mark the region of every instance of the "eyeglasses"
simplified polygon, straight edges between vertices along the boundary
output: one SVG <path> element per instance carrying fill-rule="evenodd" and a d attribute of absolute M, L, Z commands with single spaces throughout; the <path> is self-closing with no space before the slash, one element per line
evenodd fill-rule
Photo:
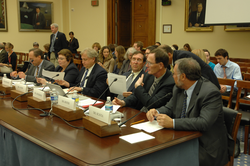
<path fill-rule="evenodd" d="M 57 58 L 57 60 L 64 60 L 66 58 Z"/>
<path fill-rule="evenodd" d="M 158 63 L 152 63 L 148 61 L 147 62 L 148 66 L 152 66 L 153 65 Z"/>
<path fill-rule="evenodd" d="M 132 62 L 136 62 L 140 63 L 144 60 L 141 59 L 138 59 L 132 58 Z"/>

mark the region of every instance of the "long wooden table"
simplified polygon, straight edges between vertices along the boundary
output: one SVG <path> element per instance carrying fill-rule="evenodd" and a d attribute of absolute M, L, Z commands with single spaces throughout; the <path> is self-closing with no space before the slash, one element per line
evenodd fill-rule
<path fill-rule="evenodd" d="M 126 126 L 121 128 L 121 134 L 107 137 L 101 138 L 86 130 L 76 129 L 67 125 L 60 119 L 56 117 L 39 117 L 40 112 L 36 110 L 23 110 L 19 112 L 12 109 L 11 104 L 12 99 L 0 99 L 0 165 L 16 165 L 16 163 L 21 163 L 31 165 L 53 165 L 118 165 L 129 165 L 137 163 L 145 165 L 160 163 L 168 163 L 170 164 L 176 161 L 178 164 L 185 163 L 192 163 L 192 165 L 198 165 L 198 138 L 202 133 L 195 131 L 177 131 L 165 129 L 149 134 L 155 137 L 154 139 L 138 143 L 132 144 L 120 139 L 119 136 L 140 132 L 139 130 L 130 127 L 130 123 L 136 121 L 146 119 L 145 112 L 128 122 Z M 124 120 L 135 115 L 138 111 L 127 107 L 119 109 L 124 115 Z M 14 106 L 18 108 L 26 108 L 28 103 L 15 101 Z M 69 123 L 82 128 L 82 121 L 78 120 Z M 178 158 L 185 153 L 186 160 L 182 161 Z"/>

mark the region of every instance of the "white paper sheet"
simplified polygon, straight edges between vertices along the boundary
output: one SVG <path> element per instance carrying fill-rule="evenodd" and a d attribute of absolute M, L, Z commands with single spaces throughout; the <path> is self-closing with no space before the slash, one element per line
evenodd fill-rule
<path fill-rule="evenodd" d="M 78 106 L 88 106 L 93 104 L 96 100 L 94 100 L 90 98 L 89 99 L 81 100 L 79 101 Z M 97 100 L 96 104 L 100 104 L 104 102 L 98 101 Z"/>
<path fill-rule="evenodd" d="M 138 132 L 140 133 L 128 134 L 130 135 L 120 136 L 119 138 L 124 140 L 132 144 L 148 140 L 156 138 L 152 136 L 143 132 Z"/>
<path fill-rule="evenodd" d="M 53 77 L 54 80 L 64 80 L 64 77 L 65 73 L 63 72 L 54 72 L 48 71 L 43 69 L 42 74 L 42 75 L 46 77 L 51 78 Z M 58 73 L 59 75 L 60 76 L 56 76 Z M 56 77 L 54 77 L 55 75 Z"/>
<path fill-rule="evenodd" d="M 126 84 L 126 76 L 122 75 L 120 75 L 112 73 L 108 73 L 108 81 L 110 88 L 109 87 L 110 91 L 111 92 L 117 94 L 118 94 L 122 95 L 124 91 L 125 92 L 127 91 Z M 116 78 L 117 78 L 117 81 L 114 82 L 112 81 Z M 110 87 L 110 85 L 113 82 L 113 83 Z"/>
<path fill-rule="evenodd" d="M 152 122 L 149 121 L 133 125 L 131 127 L 141 130 L 143 130 L 149 133 L 150 133 L 154 132 L 163 128 L 163 127 L 157 124 L 159 123 L 155 120 Z"/>

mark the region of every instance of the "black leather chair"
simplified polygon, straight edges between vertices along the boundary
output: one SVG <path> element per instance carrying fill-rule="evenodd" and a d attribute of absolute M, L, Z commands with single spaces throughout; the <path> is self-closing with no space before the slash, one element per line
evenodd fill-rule
<path fill-rule="evenodd" d="M 230 138 L 230 135 L 233 140 L 233 141 L 229 139 L 228 145 L 229 147 L 227 148 L 232 149 L 233 147 L 234 151 L 229 151 L 230 153 L 230 159 L 228 164 L 226 165 L 231 166 L 233 166 L 235 150 L 235 145 L 237 137 L 237 134 L 241 119 L 242 114 L 237 111 L 234 110 L 230 108 L 224 107 L 223 108 L 224 118 L 225 124 Z"/>

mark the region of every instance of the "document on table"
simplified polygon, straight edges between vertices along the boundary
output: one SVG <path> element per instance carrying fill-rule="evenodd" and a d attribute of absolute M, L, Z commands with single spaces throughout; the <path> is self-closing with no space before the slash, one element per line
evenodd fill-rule
<path fill-rule="evenodd" d="M 42 75 L 46 77 L 51 78 L 53 77 L 54 80 L 64 80 L 64 78 L 65 72 L 54 72 L 48 71 L 43 69 L 42 74 Z M 60 74 L 57 76 L 55 75 Z"/>
<path fill-rule="evenodd" d="M 163 128 L 163 127 L 157 124 L 159 123 L 155 120 L 152 122 L 149 121 L 133 125 L 131 127 L 141 130 L 143 130 L 149 133 L 150 133 L 154 132 Z"/>
<path fill-rule="evenodd" d="M 112 73 L 108 73 L 108 81 L 110 87 L 108 88 L 111 90 L 109 91 L 113 93 L 122 95 L 124 93 L 122 92 L 127 92 L 126 83 L 126 76 L 122 75 L 120 75 Z M 117 81 L 113 82 L 114 78 L 115 79 L 117 79 Z M 112 82 L 114 83 L 112 85 L 111 87 L 110 85 Z"/>
<path fill-rule="evenodd" d="M 90 98 L 87 99 L 83 100 L 81 100 L 79 101 L 78 106 L 87 107 L 90 105 L 93 105 L 94 104 L 96 100 L 94 100 Z M 97 101 L 95 105 L 103 104 L 103 102 L 101 101 Z"/>
<path fill-rule="evenodd" d="M 119 138 L 124 140 L 132 144 L 148 140 L 156 138 L 152 136 L 143 132 L 138 132 L 140 133 L 128 134 L 130 135 L 120 136 Z"/>

